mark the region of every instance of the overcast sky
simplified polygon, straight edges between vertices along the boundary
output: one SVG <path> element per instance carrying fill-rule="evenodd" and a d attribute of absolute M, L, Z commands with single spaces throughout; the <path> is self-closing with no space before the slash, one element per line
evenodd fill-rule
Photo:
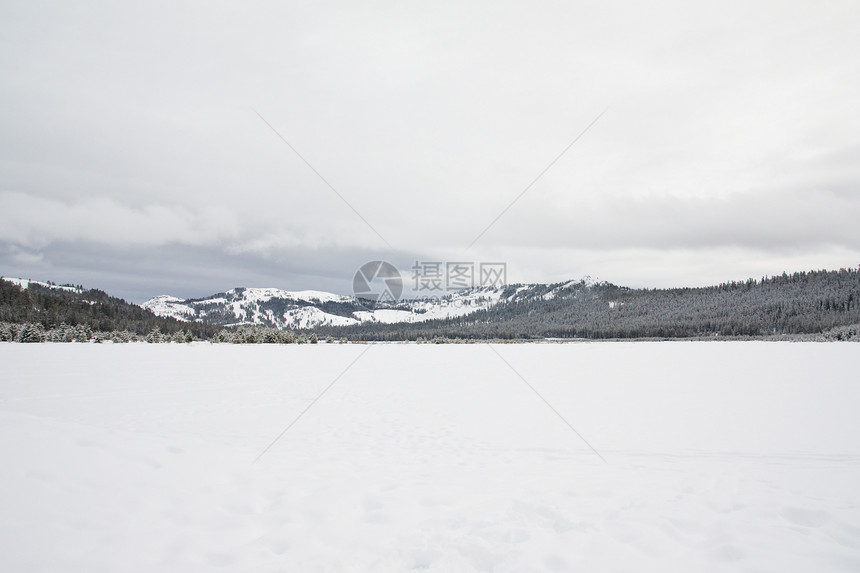
<path fill-rule="evenodd" d="M 815 268 L 856 267 L 860 262 L 860 2 L 319 2 L 52 2 L 0 0 L 0 275 L 79 283 L 139 302 L 160 293 L 199 297 L 240 285 L 349 292 L 355 270 L 367 260 L 387 259 L 408 273 L 415 261 L 507 262 L 509 281 L 544 282 L 593 277 L 629 286 L 701 285 Z M 599 120 L 470 248 L 469 244 L 605 109 Z M 343 202 L 256 113 L 260 113 L 348 203 Z"/>

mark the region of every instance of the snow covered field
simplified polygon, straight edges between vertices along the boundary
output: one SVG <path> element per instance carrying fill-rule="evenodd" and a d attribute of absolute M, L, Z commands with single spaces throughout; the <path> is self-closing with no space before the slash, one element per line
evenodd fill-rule
<path fill-rule="evenodd" d="M 860 571 L 860 343 L 673 342 L 500 345 L 493 346 L 609 463 L 605 464 L 487 345 L 296 345 L 278 346 L 186 345 L 0 344 L 0 571 L 88 572 L 522 571 Z M 313 399 L 362 353 L 351 368 L 256 464 L 251 463 Z"/>

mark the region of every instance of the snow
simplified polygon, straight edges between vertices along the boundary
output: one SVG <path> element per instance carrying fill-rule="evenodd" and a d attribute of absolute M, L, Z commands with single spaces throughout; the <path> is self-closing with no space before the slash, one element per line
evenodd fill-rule
<path fill-rule="evenodd" d="M 438 319 L 454 318 L 471 314 L 479 310 L 489 308 L 499 302 L 503 289 L 490 287 L 450 293 L 443 296 L 432 296 L 405 301 L 410 306 L 410 310 L 386 309 L 377 309 L 370 311 L 357 311 L 352 314 L 357 320 L 363 322 L 367 321 L 385 323 L 412 323 Z"/>
<path fill-rule="evenodd" d="M 293 291 L 287 291 L 275 288 L 247 288 L 243 290 L 242 295 L 247 302 L 264 302 L 274 298 L 289 299 L 303 301 L 313 303 L 317 302 L 321 303 L 330 302 L 343 302 L 351 300 L 349 297 L 326 292 L 313 290 Z M 233 289 L 237 293 L 241 289 Z"/>
<path fill-rule="evenodd" d="M 860 346 L 852 343 L 672 342 L 503 345 L 294 345 L 0 344 L 0 460 L 0 569 L 7 571 L 429 571 L 860 571 L 860 389 L 854 377 Z M 609 463 L 603 463 L 492 350 L 499 352 Z M 251 461 L 346 368 L 346 374 L 254 465 Z"/>
<path fill-rule="evenodd" d="M 196 311 L 191 306 L 185 305 L 183 300 L 170 295 L 159 295 L 151 299 L 140 305 L 143 308 L 159 316 L 168 317 L 187 322 L 193 319 L 196 315 Z"/>
<path fill-rule="evenodd" d="M 283 317 L 286 324 L 290 324 L 294 328 L 311 328 L 322 325 L 325 326 L 344 326 L 358 323 L 358 320 L 350 318 L 327 313 L 315 307 L 300 307 L 300 308 L 289 310 L 284 313 Z"/>

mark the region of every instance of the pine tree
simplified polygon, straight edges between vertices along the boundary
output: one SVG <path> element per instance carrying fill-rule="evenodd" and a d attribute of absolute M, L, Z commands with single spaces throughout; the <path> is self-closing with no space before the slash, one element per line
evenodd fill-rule
<path fill-rule="evenodd" d="M 16 337 L 16 333 L 14 329 L 14 324 L 4 322 L 0 324 L 0 342 L 10 342 L 14 341 Z"/>
<path fill-rule="evenodd" d="M 33 343 L 44 342 L 46 338 L 46 334 L 43 327 L 39 324 L 30 323 L 26 323 L 18 334 L 17 341 L 23 343 Z"/>

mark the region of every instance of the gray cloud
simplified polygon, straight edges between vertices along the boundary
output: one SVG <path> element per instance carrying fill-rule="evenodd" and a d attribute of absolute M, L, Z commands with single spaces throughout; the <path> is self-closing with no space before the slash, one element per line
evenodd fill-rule
<path fill-rule="evenodd" d="M 417 258 L 507 260 L 521 280 L 547 280 L 598 274 L 642 284 L 663 283 L 667 275 L 688 284 L 816 266 L 857 264 L 860 247 L 853 231 L 860 193 L 860 119 L 855 109 L 860 97 L 860 43 L 855 28 L 860 12 L 857 3 L 729 2 L 706 7 L 685 2 L 635 3 L 395 3 L 373 6 L 336 2 L 305 5 L 265 3 L 253 7 L 179 2 L 164 6 L 7 2 L 0 23 L 0 262 L 3 274 L 39 272 L 39 278 L 114 286 L 131 299 L 174 289 L 197 295 L 251 281 L 292 288 L 345 288 L 357 257 L 394 259 L 402 266 Z M 464 247 L 608 104 L 610 112 L 467 254 Z M 261 112 L 397 250 L 393 253 L 253 114 Z"/>
<path fill-rule="evenodd" d="M 660 196 L 644 198 L 597 198 L 551 213 L 542 205 L 527 205 L 494 230 L 494 241 L 502 245 L 538 248 L 542 245 L 561 245 L 600 251 L 629 248 L 668 249 L 702 249 L 732 247 L 754 249 L 779 253 L 833 246 L 856 251 L 860 250 L 860 237 L 853 222 L 860 220 L 860 194 L 845 193 L 838 188 L 833 191 L 826 189 L 780 189 L 718 197 L 695 197 Z"/>
<path fill-rule="evenodd" d="M 359 250 L 316 250 L 305 248 L 281 249 L 276 256 L 261 256 L 257 254 L 230 254 L 220 247 L 179 245 L 139 246 L 131 252 L 125 247 L 117 248 L 101 243 L 76 243 L 54 243 L 39 250 L 37 255 L 29 251 L 13 248 L 0 252 L 0 263 L 5 270 L 4 275 L 38 279 L 49 273 L 55 282 L 79 284 L 99 288 L 134 302 L 142 302 L 157 294 L 171 294 L 183 297 L 200 297 L 230 289 L 237 286 L 266 285 L 294 290 L 315 289 L 350 294 L 353 275 L 360 265 L 375 258 L 375 253 Z M 404 271 L 408 268 L 407 258 L 397 262 Z"/>

